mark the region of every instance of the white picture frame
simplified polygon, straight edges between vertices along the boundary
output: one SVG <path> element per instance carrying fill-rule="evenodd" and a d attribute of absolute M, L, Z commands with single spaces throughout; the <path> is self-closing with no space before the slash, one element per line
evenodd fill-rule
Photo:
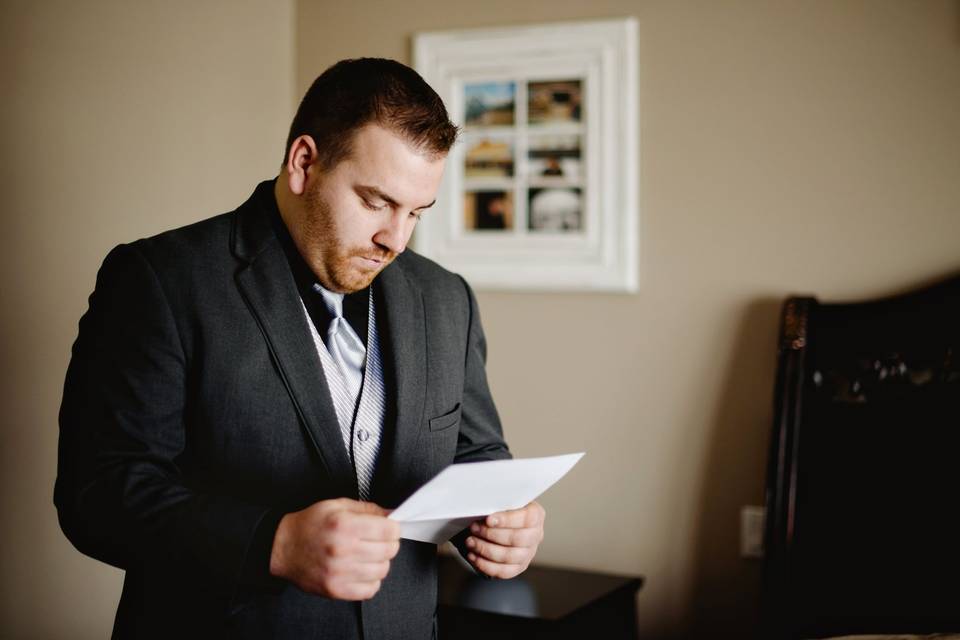
<path fill-rule="evenodd" d="M 435 211 L 425 213 L 414 236 L 414 249 L 465 277 L 478 289 L 635 292 L 638 287 L 639 208 L 638 203 L 637 22 L 632 18 L 515 27 L 417 33 L 414 38 L 414 65 L 445 102 L 451 117 L 462 129 L 461 138 L 450 152 Z"/>

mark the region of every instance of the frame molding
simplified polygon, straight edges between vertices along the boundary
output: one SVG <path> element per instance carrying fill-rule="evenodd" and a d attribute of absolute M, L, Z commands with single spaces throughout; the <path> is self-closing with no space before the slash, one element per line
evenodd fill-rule
<path fill-rule="evenodd" d="M 510 290 L 635 292 L 638 288 L 639 202 L 638 195 L 637 20 L 629 18 L 528 26 L 417 33 L 414 38 L 414 66 L 443 99 L 453 119 L 464 130 L 460 141 L 451 149 L 436 208 L 448 215 L 425 214 L 413 238 L 416 250 L 464 276 L 479 289 Z M 466 123 L 466 91 L 489 85 L 513 86 L 513 122 Z M 537 121 L 527 110 L 533 104 L 527 93 L 542 90 L 545 83 L 572 86 L 580 107 L 568 121 Z M 469 149 L 490 141 L 509 148 L 513 163 L 507 176 L 480 177 L 467 175 L 466 162 Z M 546 149 L 552 140 L 579 140 L 569 177 L 545 177 L 547 172 L 533 173 L 537 144 Z M 493 230 L 473 227 L 478 191 L 501 195 L 510 206 L 509 228 Z M 547 188 L 567 204 L 571 226 L 544 226 L 541 221 L 558 219 L 531 215 L 534 195 Z M 579 210 L 571 210 L 569 202 L 579 199 Z"/>

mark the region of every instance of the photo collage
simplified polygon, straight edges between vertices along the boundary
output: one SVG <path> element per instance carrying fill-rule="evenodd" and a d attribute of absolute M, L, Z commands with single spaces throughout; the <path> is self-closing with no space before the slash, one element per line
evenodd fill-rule
<path fill-rule="evenodd" d="M 464 85 L 463 145 L 464 229 L 469 232 L 554 233 L 581 233 L 584 227 L 583 188 L 585 177 L 583 168 L 584 124 L 582 109 L 583 83 L 581 79 L 555 80 L 510 80 L 470 83 Z"/>

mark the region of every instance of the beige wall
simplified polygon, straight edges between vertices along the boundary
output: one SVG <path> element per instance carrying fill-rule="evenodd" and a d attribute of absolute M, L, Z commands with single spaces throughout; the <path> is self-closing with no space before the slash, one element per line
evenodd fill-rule
<path fill-rule="evenodd" d="M 490 344 L 489 372 L 511 445 L 520 456 L 587 450 L 584 461 L 542 500 L 548 510 L 548 532 L 540 557 L 543 562 L 647 575 L 648 582 L 638 601 L 642 628 L 653 636 L 697 628 L 714 637 L 750 626 L 756 610 L 760 565 L 738 559 L 739 506 L 761 501 L 771 408 L 778 302 L 791 292 L 812 292 L 833 300 L 888 293 L 960 268 L 960 9 L 957 2 L 751 1 L 515 0 L 328 3 L 303 0 L 298 4 L 298 91 L 329 63 L 346 56 L 378 55 L 410 61 L 412 35 L 417 31 L 631 15 L 639 19 L 642 288 L 637 296 L 481 293 L 479 297 Z"/>
<path fill-rule="evenodd" d="M 4 94 L 0 104 L 4 247 L 0 260 L 2 279 L 2 445 L 0 449 L 0 636 L 7 638 L 107 638 L 119 593 L 121 573 L 78 554 L 59 531 L 52 502 L 57 436 L 56 417 L 69 350 L 101 259 L 113 245 L 233 208 L 248 195 L 256 181 L 270 175 L 279 164 L 292 109 L 294 55 L 293 2 L 178 1 L 154 3 L 97 0 L 93 2 L 4 2 L 0 22 L 0 65 Z"/>
<path fill-rule="evenodd" d="M 69 3 L 4 3 L 0 20 L 3 209 L 7 246 L 2 255 L 2 436 L 0 476 L 0 636 L 20 638 L 106 638 L 118 594 L 119 573 L 79 555 L 60 534 L 51 503 L 60 387 L 73 338 L 100 260 L 112 245 L 226 210 L 246 196 L 254 181 L 273 173 L 295 99 L 323 67 L 346 56 L 381 55 L 409 61 L 411 34 L 423 30 L 635 15 L 640 24 L 642 288 L 637 296 L 480 293 L 490 345 L 489 372 L 512 446 L 519 456 L 587 449 L 585 461 L 543 499 L 549 515 L 543 562 L 647 575 L 640 599 L 641 627 L 652 635 L 674 635 L 698 626 L 718 635 L 750 625 L 758 583 L 758 565 L 737 559 L 738 506 L 760 501 L 768 432 L 778 300 L 792 291 L 814 292 L 832 300 L 889 293 L 960 268 L 960 8 L 956 2 L 593 1 L 319 2 L 277 2 Z"/>

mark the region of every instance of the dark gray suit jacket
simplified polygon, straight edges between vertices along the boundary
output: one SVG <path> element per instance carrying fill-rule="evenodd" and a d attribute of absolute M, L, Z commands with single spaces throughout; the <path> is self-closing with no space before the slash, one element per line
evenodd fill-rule
<path fill-rule="evenodd" d="M 357 496 L 356 482 L 291 271 L 269 217 L 276 206 L 269 181 L 236 211 L 114 249 L 105 259 L 74 345 L 61 408 L 59 465 L 55 497 L 62 529 L 81 552 L 127 570 L 114 628 L 114 637 L 347 638 L 430 638 L 436 609 L 436 546 L 404 540 L 378 595 L 360 604 L 308 595 L 267 574 L 272 535 L 281 515 L 327 498 Z M 408 250 L 378 276 L 374 286 L 388 394 L 383 443 L 372 487 L 372 501 L 392 508 L 450 463 L 509 457 L 485 375 L 485 342 L 473 294 L 462 279 Z"/>

